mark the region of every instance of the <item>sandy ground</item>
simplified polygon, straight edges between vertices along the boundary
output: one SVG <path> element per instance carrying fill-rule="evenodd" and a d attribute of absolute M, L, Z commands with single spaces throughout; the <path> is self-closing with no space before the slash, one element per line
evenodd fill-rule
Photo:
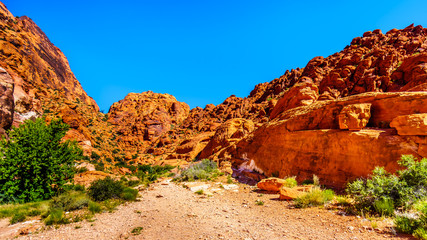
<path fill-rule="evenodd" d="M 388 220 L 374 224 L 368 220 L 353 216 L 343 216 L 343 212 L 316 208 L 304 209 L 294 209 L 291 203 L 278 201 L 278 195 L 270 194 L 261 194 L 252 187 L 243 184 L 233 185 L 224 185 L 228 189 L 218 188 L 211 191 L 219 191 L 210 197 L 205 195 L 198 195 L 193 192 L 201 187 L 184 188 L 181 184 L 165 182 L 153 184 L 151 188 L 140 193 L 142 197 L 140 201 L 124 204 L 112 213 L 97 214 L 93 222 L 84 221 L 61 226 L 57 228 L 52 227 L 24 236 L 19 236 L 13 239 L 240 239 L 244 240 L 267 239 L 413 239 L 406 235 L 395 235 L 392 228 L 387 227 L 393 224 Z M 13 234 L 19 233 L 19 228 L 28 224 L 24 223 L 12 225 L 8 225 L 6 220 L 1 220 L 0 225 L 0 239 L 13 238 Z M 143 228 L 139 234 L 131 231 L 139 227 Z M 256 205 L 257 200 L 263 201 L 265 205 Z M 373 229 L 378 225 L 381 229 Z"/>

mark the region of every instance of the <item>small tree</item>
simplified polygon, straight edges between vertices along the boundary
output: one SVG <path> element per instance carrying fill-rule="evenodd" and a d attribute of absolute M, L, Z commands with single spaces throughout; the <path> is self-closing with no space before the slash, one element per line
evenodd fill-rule
<path fill-rule="evenodd" d="M 74 161 L 82 157 L 82 151 L 75 142 L 65 141 L 61 141 L 70 127 L 59 120 L 52 120 L 50 124 L 47 124 L 44 119 L 40 118 L 33 121 L 27 120 L 17 128 L 13 128 L 9 133 L 9 139 L 0 139 L 0 202 L 27 202 L 48 199 L 55 195 L 58 191 L 62 190 L 65 183 L 72 179 L 74 172 Z"/>

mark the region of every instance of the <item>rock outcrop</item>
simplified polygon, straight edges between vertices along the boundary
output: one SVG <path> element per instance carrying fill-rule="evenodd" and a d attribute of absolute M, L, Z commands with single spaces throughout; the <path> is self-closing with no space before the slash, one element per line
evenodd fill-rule
<path fill-rule="evenodd" d="M 341 189 L 348 182 L 362 176 L 366 176 L 377 166 L 383 166 L 389 171 L 394 171 L 398 169 L 397 161 L 402 154 L 412 154 L 417 157 L 422 157 L 424 153 L 418 149 L 423 144 L 415 142 L 411 137 L 397 135 L 395 130 L 389 127 L 389 123 L 398 116 L 407 115 L 416 112 L 427 112 L 427 92 L 402 92 L 398 93 L 366 93 L 330 101 L 320 101 L 310 105 L 288 110 L 275 120 L 262 126 L 237 143 L 233 149 L 229 152 L 236 167 L 251 160 L 253 167 L 268 176 L 275 172 L 279 172 L 279 177 L 295 175 L 298 181 L 310 179 L 314 173 L 322 180 L 322 184 Z M 339 115 L 343 108 L 358 103 L 371 103 L 371 117 L 368 124 L 369 128 L 358 131 L 352 131 L 340 130 L 338 122 Z"/>
<path fill-rule="evenodd" d="M 394 118 L 390 124 L 391 127 L 396 128 L 399 135 L 427 136 L 427 113 L 423 113 L 421 114 L 416 114 L 397 116 L 399 117 Z"/>
<path fill-rule="evenodd" d="M 190 108 L 186 103 L 179 102 L 172 96 L 168 94 L 161 94 L 150 92 L 145 92 L 140 94 L 134 93 L 130 93 L 122 100 L 112 105 L 108 114 L 108 122 L 112 124 L 114 129 L 118 136 L 118 142 L 124 150 L 132 152 L 141 151 L 146 151 L 147 147 L 164 133 L 177 127 L 181 124 L 188 115 Z"/>
<path fill-rule="evenodd" d="M 13 118 L 14 100 L 13 96 L 14 84 L 13 80 L 9 74 L 2 68 L 0 68 L 0 137 L 5 133 L 5 129 L 9 129 L 13 122 Z"/>

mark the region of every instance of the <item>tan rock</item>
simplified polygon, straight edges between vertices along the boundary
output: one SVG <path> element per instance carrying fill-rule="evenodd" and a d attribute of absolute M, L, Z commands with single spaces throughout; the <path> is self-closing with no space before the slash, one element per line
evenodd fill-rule
<path fill-rule="evenodd" d="M 285 184 L 285 180 L 283 179 L 272 177 L 264 179 L 262 179 L 259 183 L 258 181 L 257 187 L 260 189 L 273 192 L 279 192 L 281 187 Z"/>
<path fill-rule="evenodd" d="M 399 135 L 427 135 L 427 113 L 422 113 L 424 114 L 415 114 L 399 116 L 393 119 L 391 123 L 390 122 L 390 126 L 396 128 Z"/>
<path fill-rule="evenodd" d="M 308 185 L 304 186 L 299 186 L 292 188 L 290 188 L 283 186 L 280 188 L 280 194 L 279 199 L 282 200 L 292 200 L 296 198 L 300 197 L 306 194 L 312 190 L 313 189 L 313 185 Z"/>
<path fill-rule="evenodd" d="M 369 120 L 371 116 L 370 112 L 371 106 L 373 104 L 351 104 L 353 105 L 348 105 L 343 108 L 338 116 L 340 129 L 359 130 L 364 128 L 369 121 Z"/>

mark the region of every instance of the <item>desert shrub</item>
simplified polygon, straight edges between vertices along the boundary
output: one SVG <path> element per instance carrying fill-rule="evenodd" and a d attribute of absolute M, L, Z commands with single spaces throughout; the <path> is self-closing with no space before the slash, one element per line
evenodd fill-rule
<path fill-rule="evenodd" d="M 316 206 L 320 206 L 330 201 L 334 198 L 334 193 L 331 189 L 322 190 L 317 187 L 312 189 L 312 191 L 308 192 L 305 194 L 295 199 L 294 198 L 295 207 L 299 208 L 303 208 Z"/>
<path fill-rule="evenodd" d="M 64 211 L 61 209 L 51 208 L 53 209 L 50 209 L 47 216 L 44 220 L 44 221 L 46 225 L 61 224 L 65 224 L 69 223 L 69 221 L 65 216 Z"/>
<path fill-rule="evenodd" d="M 89 199 L 84 195 L 80 193 L 70 192 L 68 192 L 56 197 L 53 197 L 51 203 L 50 202 L 50 207 L 56 209 L 61 209 L 65 211 L 71 211 L 79 209 L 81 209 L 88 206 L 89 202 Z"/>
<path fill-rule="evenodd" d="M 131 188 L 124 188 L 124 189 L 121 195 L 121 198 L 127 201 L 135 201 L 137 197 L 138 193 L 139 192 L 135 189 Z"/>
<path fill-rule="evenodd" d="M 297 184 L 296 177 L 294 176 L 292 177 L 290 177 L 286 178 L 284 183 L 283 186 L 290 188 L 292 188 L 296 186 L 297 186 L 298 182 Z"/>
<path fill-rule="evenodd" d="M 186 169 L 182 171 L 181 175 L 174 180 L 186 181 L 190 181 L 198 179 L 202 180 L 206 179 L 209 180 L 213 174 L 217 174 L 220 172 L 217 168 L 217 164 L 213 161 L 207 159 L 203 159 L 202 161 L 191 165 Z"/>
<path fill-rule="evenodd" d="M 26 218 L 26 215 L 23 213 L 19 212 L 15 214 L 14 214 L 12 218 L 10 220 L 10 224 L 14 224 L 19 222 L 23 222 Z"/>
<path fill-rule="evenodd" d="M 156 165 L 152 166 L 153 165 L 144 164 L 146 165 L 140 165 L 137 167 L 137 171 L 136 175 L 140 178 L 141 182 L 145 184 L 148 184 L 155 181 L 160 177 L 165 175 L 173 169 L 176 167 L 174 167 L 169 165 L 161 166 Z"/>
<path fill-rule="evenodd" d="M 346 191 L 354 198 L 356 209 L 360 211 L 365 211 L 376 212 L 382 214 L 384 213 L 384 207 L 389 208 L 393 205 L 393 208 L 402 208 L 407 209 L 417 201 L 427 197 L 427 158 L 417 162 L 412 155 L 403 155 L 399 163 L 399 165 L 405 168 L 397 172 L 397 175 L 391 174 L 381 167 L 376 167 L 369 179 L 360 179 L 348 184 Z M 387 214 L 391 215 L 391 209 L 387 210 Z"/>
<path fill-rule="evenodd" d="M 88 194 L 93 200 L 98 201 L 102 201 L 113 198 L 120 198 L 121 194 L 123 191 L 124 187 L 120 181 L 113 180 L 113 179 L 109 177 L 105 177 L 107 178 L 97 180 L 93 182 L 92 183 L 88 189 Z"/>
<path fill-rule="evenodd" d="M 398 214 L 395 220 L 396 229 L 402 232 L 412 234 L 416 237 L 422 239 L 427 239 L 427 200 L 422 200 L 414 204 L 412 208 L 413 212 L 409 212 Z"/>
<path fill-rule="evenodd" d="M 85 190 L 85 186 L 83 185 L 78 184 L 74 185 L 74 188 L 72 188 L 76 191 L 79 191 L 84 192 Z"/>
<path fill-rule="evenodd" d="M 27 120 L 17 128 L 13 128 L 9 133 L 9 139 L 0 139 L 0 202 L 28 202 L 49 199 L 63 189 L 64 184 L 71 180 L 74 174 L 73 166 L 75 160 L 82 158 L 82 151 L 75 142 L 65 141 L 60 141 L 70 127 L 59 120 L 52 120 L 50 124 L 47 124 L 44 119 L 39 118 L 33 121 Z"/>
<path fill-rule="evenodd" d="M 101 212 L 102 210 L 102 208 L 100 204 L 95 202 L 91 202 L 93 201 L 89 202 L 88 207 L 88 209 L 92 214 Z"/>
<path fill-rule="evenodd" d="M 394 215 L 394 205 L 393 201 L 389 198 L 384 197 L 380 199 L 375 201 L 374 203 L 374 207 L 377 213 L 379 213 L 383 216 L 390 216 Z"/>

